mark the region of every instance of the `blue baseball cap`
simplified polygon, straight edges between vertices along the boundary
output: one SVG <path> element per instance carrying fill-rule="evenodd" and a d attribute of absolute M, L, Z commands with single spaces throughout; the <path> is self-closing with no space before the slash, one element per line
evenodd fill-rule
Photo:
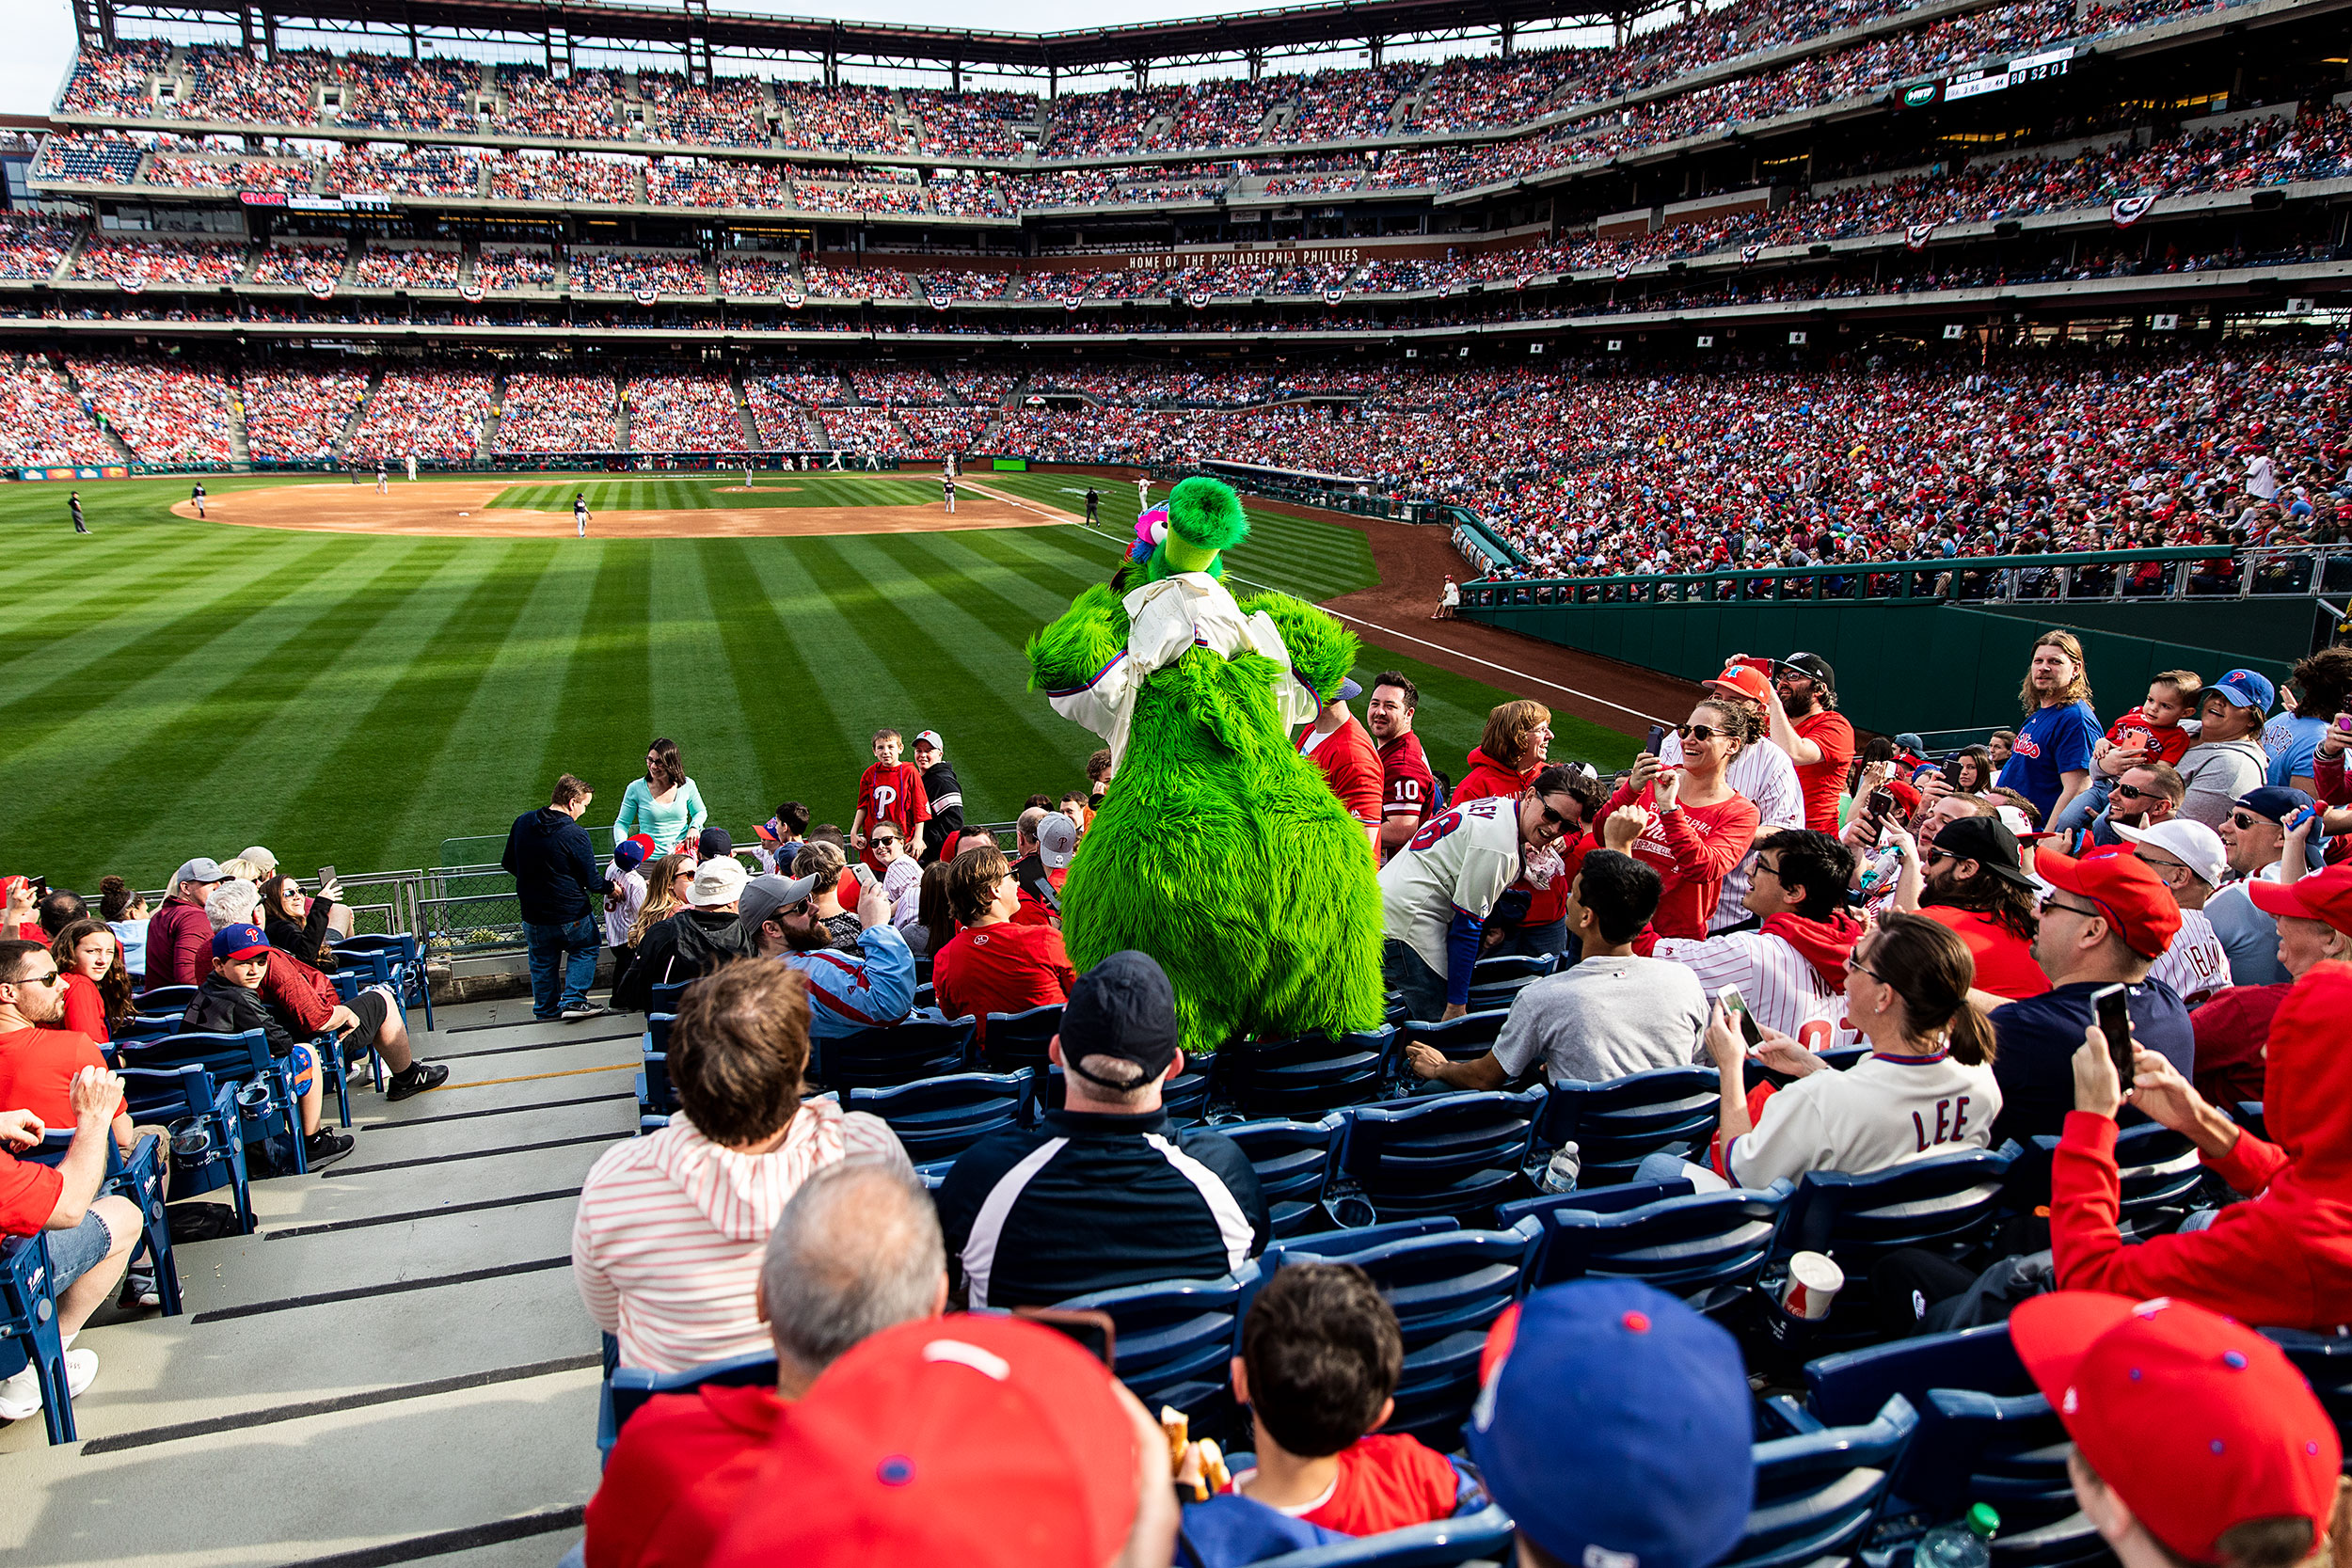
<path fill-rule="evenodd" d="M 2234 705 L 2250 708 L 2260 715 L 2266 715 L 2275 704 L 2276 690 L 2273 683 L 2260 673 L 2245 669 L 2229 671 L 2204 690 L 2208 693 L 2217 692 Z"/>
<path fill-rule="evenodd" d="M 2264 785 L 2249 791 L 2238 798 L 2233 804 L 2284 826 L 2292 816 L 2313 803 L 2312 797 L 2299 789 L 2276 785 Z"/>
<path fill-rule="evenodd" d="M 1634 1281 L 1580 1280 L 1535 1291 L 1500 1319 L 1489 1333 L 1482 1365 L 1483 1385 L 1465 1435 L 1488 1488 L 1528 1539 L 1563 1564 L 1623 1564 L 1627 1568 L 1708 1568 L 1731 1551 L 1742 1537 L 1754 1497 L 1752 1397 L 1737 1343 L 1730 1334 L 1673 1296 Z"/>
<path fill-rule="evenodd" d="M 263 931 L 251 924 L 232 924 L 215 931 L 212 941 L 212 953 L 215 960 L 248 958 L 269 951 L 271 945 Z"/>

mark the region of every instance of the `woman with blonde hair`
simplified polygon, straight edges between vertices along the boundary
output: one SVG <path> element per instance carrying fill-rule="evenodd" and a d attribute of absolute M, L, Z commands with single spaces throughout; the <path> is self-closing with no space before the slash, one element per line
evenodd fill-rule
<path fill-rule="evenodd" d="M 674 853 L 661 856 L 645 872 L 646 891 L 644 902 L 628 928 L 628 946 L 632 951 L 642 945 L 646 931 L 654 925 L 687 907 L 685 897 L 687 863 L 684 856 Z"/>

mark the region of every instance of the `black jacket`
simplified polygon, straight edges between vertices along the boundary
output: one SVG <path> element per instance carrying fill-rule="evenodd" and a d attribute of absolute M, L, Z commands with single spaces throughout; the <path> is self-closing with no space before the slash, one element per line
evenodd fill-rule
<path fill-rule="evenodd" d="M 215 973 L 205 977 L 183 1015 L 183 1029 L 194 1032 L 239 1034 L 257 1029 L 263 1031 L 272 1056 L 282 1059 L 291 1054 L 297 1041 L 278 1017 L 263 1003 L 258 991 L 247 990 Z"/>
<path fill-rule="evenodd" d="M 932 815 L 923 826 L 925 847 L 918 863 L 929 865 L 938 860 L 942 847 L 949 836 L 961 831 L 964 823 L 964 813 L 960 783 L 951 765 L 944 759 L 923 771 L 924 789 Z"/>
<path fill-rule="evenodd" d="M 755 933 L 745 931 L 737 913 L 689 909 L 659 921 L 647 929 L 626 974 L 612 990 L 612 1005 L 621 1010 L 645 1011 L 654 986 L 681 984 L 704 975 L 733 957 L 751 957 L 755 951 Z"/>
<path fill-rule="evenodd" d="M 602 883 L 589 835 L 569 814 L 549 806 L 521 815 L 513 824 L 501 865 L 515 876 L 521 919 L 532 924 L 561 925 L 576 921 L 591 913 L 592 897 L 601 897 Z"/>
<path fill-rule="evenodd" d="M 936 1195 L 952 1277 L 965 1288 L 972 1307 L 1047 1306 L 1092 1291 L 1161 1280 L 1222 1277 L 1263 1251 L 1270 1236 L 1269 1217 L 1257 1174 L 1238 1146 L 1213 1130 L 1172 1128 L 1165 1112 L 1122 1116 L 1055 1111 L 1031 1129 L 1009 1129 L 985 1136 L 957 1160 Z M 1040 1165 L 1024 1166 L 1030 1156 L 1057 1139 L 1061 1146 Z M 967 1259 L 985 1271 L 975 1278 Z"/>
<path fill-rule="evenodd" d="M 288 952 L 303 962 L 325 973 L 333 973 L 336 965 L 331 950 L 322 953 L 321 944 L 327 938 L 334 901 L 322 895 L 311 899 L 305 920 L 298 925 L 277 915 L 268 916 L 263 927 L 271 945 Z"/>

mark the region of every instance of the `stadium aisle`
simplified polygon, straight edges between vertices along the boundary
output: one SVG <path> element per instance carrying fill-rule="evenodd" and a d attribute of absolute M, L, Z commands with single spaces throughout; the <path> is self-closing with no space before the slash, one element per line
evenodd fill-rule
<path fill-rule="evenodd" d="M 12 1473 L 11 1504 L 0 1521 L 0 1559 L 56 1565 L 150 1562 L 280 1564 L 306 1568 L 418 1561 L 456 1568 L 546 1568 L 578 1534 L 578 1514 L 596 1484 L 597 1338 L 574 1292 L 567 1256 L 577 1190 L 598 1153 L 632 1130 L 639 1033 L 628 1015 L 569 1026 L 533 1022 L 524 999 L 442 1008 L 421 1053 L 453 1068 L 447 1087 L 391 1107 L 369 1091 L 353 1097 L 358 1147 L 347 1160 L 317 1175 L 256 1182 L 260 1235 L 177 1248 L 187 1315 L 172 1319 L 103 1311 L 81 1339 L 101 1355 L 100 1379 L 75 1404 L 81 1442 L 51 1449 L 39 1418 L 0 1428 L 0 1449 Z"/>

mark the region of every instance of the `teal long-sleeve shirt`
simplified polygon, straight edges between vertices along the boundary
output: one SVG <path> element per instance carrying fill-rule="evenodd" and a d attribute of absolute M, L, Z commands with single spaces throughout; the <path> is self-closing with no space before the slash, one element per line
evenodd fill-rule
<path fill-rule="evenodd" d="M 643 832 L 653 839 L 655 855 L 667 853 L 681 842 L 697 833 L 707 821 L 707 813 L 693 779 L 686 779 L 664 803 L 654 800 L 648 782 L 642 777 L 632 781 L 625 793 L 622 808 L 613 827 L 613 843 Z"/>

